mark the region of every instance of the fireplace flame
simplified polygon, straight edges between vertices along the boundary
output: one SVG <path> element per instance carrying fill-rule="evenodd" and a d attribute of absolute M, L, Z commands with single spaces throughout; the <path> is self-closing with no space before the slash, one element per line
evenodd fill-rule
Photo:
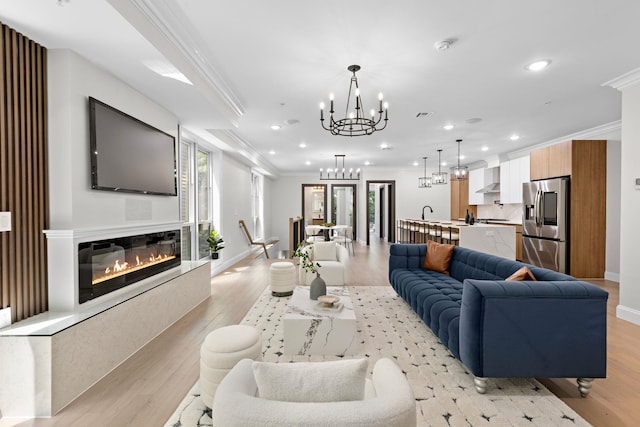
<path fill-rule="evenodd" d="M 121 262 L 121 259 L 116 259 L 113 265 L 105 269 L 103 275 L 98 277 L 94 277 L 91 284 L 95 285 L 125 274 L 143 269 L 152 265 L 159 264 L 168 260 L 174 259 L 177 257 L 173 255 L 159 254 L 156 255 L 151 253 L 147 261 L 140 260 L 140 256 L 136 256 L 135 265 L 131 265 L 128 261 Z"/>

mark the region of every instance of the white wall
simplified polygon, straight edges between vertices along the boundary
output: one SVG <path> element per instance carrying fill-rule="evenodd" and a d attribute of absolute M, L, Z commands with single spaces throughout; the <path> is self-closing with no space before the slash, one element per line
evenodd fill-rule
<path fill-rule="evenodd" d="M 640 270 L 638 266 L 638 242 L 640 242 L 640 227 L 638 223 L 638 217 L 640 210 L 640 189 L 635 188 L 635 180 L 640 177 L 640 126 L 640 85 L 636 85 L 622 90 L 622 127 L 620 195 L 621 199 L 620 226 L 621 231 L 620 236 L 620 303 L 617 309 L 617 316 L 640 325 Z"/>
<path fill-rule="evenodd" d="M 367 180 L 396 180 L 396 219 L 407 218 L 420 219 L 423 205 L 430 205 L 435 212 L 431 214 L 427 208 L 425 212 L 425 218 L 440 219 L 450 219 L 450 184 L 424 189 L 417 188 L 418 178 L 421 174 L 420 168 L 395 171 L 388 171 L 384 170 L 376 171 L 364 170 L 360 181 L 320 181 L 317 175 L 310 176 L 282 176 L 273 182 L 272 215 L 272 232 L 279 237 L 286 248 L 288 240 L 288 219 L 301 215 L 301 184 L 353 183 L 357 185 L 356 191 L 357 201 L 357 238 L 363 242 L 366 237 L 366 214 L 367 192 L 365 187 Z M 330 210 L 330 205 L 325 208 Z"/>
<path fill-rule="evenodd" d="M 91 189 L 89 145 L 89 111 L 87 98 L 91 96 L 135 117 L 173 136 L 177 136 L 178 121 L 176 117 L 112 75 L 97 67 L 70 50 L 48 50 L 48 90 L 49 132 L 48 137 L 50 213 L 50 229 L 103 228 L 179 221 L 179 206 L 178 197 L 116 193 Z"/>
<path fill-rule="evenodd" d="M 221 208 L 221 232 L 225 241 L 225 248 L 221 253 L 224 259 L 230 259 L 251 249 L 246 236 L 239 225 L 239 220 L 244 220 L 250 232 L 252 231 L 251 190 L 251 168 L 223 153 L 222 159 Z M 265 234 L 267 231 L 269 222 L 265 220 Z"/>
<path fill-rule="evenodd" d="M 605 278 L 611 280 L 619 282 L 620 278 L 620 224 L 621 202 L 621 145 L 620 141 L 614 140 L 608 140 L 607 145 L 607 175 L 606 198 L 606 251 Z"/>

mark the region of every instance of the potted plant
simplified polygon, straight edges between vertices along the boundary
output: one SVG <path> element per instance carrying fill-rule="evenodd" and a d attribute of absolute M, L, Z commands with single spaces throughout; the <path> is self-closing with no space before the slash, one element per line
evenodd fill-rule
<path fill-rule="evenodd" d="M 318 262 L 313 260 L 313 246 L 305 247 L 301 241 L 292 256 L 300 259 L 300 267 L 306 271 L 304 272 L 311 272 L 316 274 L 316 278 L 310 283 L 310 299 L 316 300 L 318 296 L 326 295 L 326 284 L 322 278 L 321 278 L 318 270 L 321 266 Z"/>
<path fill-rule="evenodd" d="M 212 259 L 219 259 L 219 251 L 224 248 L 224 241 L 222 237 L 216 230 L 212 230 L 209 235 L 207 239 Z"/>

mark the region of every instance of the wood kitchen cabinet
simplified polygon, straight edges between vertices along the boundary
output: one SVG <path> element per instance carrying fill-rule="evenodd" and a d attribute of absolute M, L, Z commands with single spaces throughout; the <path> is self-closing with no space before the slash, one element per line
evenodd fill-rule
<path fill-rule="evenodd" d="M 571 175 L 571 169 L 572 149 L 573 143 L 578 141 L 568 141 L 566 142 L 557 144 L 532 151 L 530 155 L 530 180 L 537 180 Z"/>
<path fill-rule="evenodd" d="M 565 176 L 570 176 L 569 235 L 569 267 L 571 275 L 582 278 L 604 278 L 606 250 L 606 168 L 607 140 L 573 140 L 532 151 L 530 157 L 530 180 L 537 180 Z"/>
<path fill-rule="evenodd" d="M 450 180 L 451 192 L 451 219 L 455 219 L 464 218 L 468 208 L 470 213 L 474 212 L 474 217 L 476 214 L 476 206 L 469 206 L 469 181 L 467 180 L 460 181 Z"/>
<path fill-rule="evenodd" d="M 523 234 L 522 233 L 522 225 L 516 225 L 515 238 L 516 236 L 516 260 L 521 261 L 522 261 L 522 255 L 523 251 L 522 238 Z"/>

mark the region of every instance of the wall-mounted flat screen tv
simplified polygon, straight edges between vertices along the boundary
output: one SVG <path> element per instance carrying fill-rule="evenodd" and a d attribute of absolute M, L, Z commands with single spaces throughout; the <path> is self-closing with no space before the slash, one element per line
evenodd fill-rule
<path fill-rule="evenodd" d="M 177 196 L 177 183 L 175 141 L 174 137 L 108 105 L 89 96 L 90 122 L 91 177 L 92 189 L 160 195 Z"/>

